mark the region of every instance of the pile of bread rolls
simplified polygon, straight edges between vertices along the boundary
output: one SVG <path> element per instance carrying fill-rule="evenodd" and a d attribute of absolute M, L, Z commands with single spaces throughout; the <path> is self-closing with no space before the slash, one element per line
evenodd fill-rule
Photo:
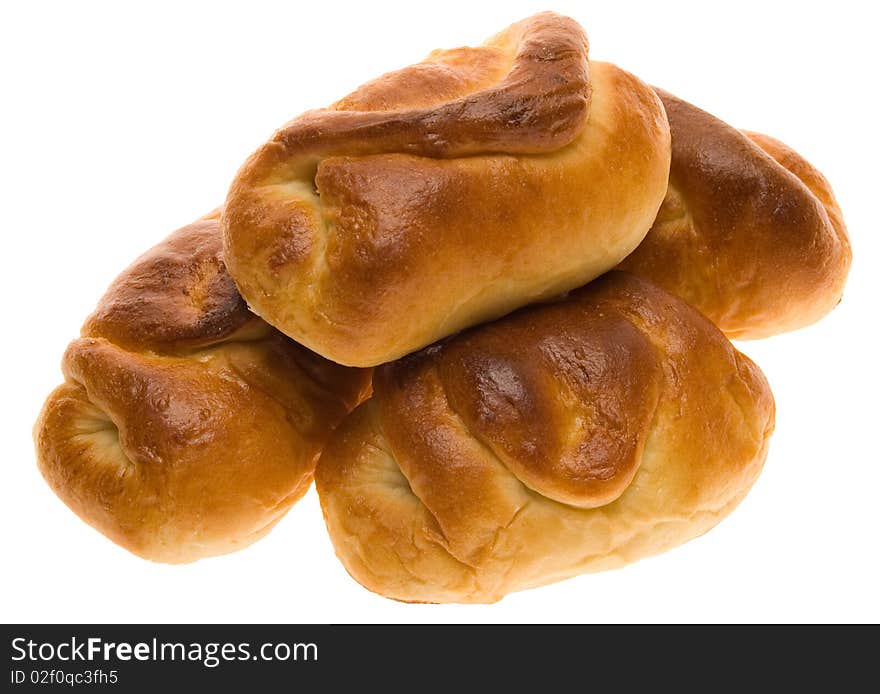
<path fill-rule="evenodd" d="M 424 62 L 372 80 L 330 107 L 307 112 L 284 125 L 239 169 L 223 207 L 176 232 L 143 255 L 116 279 L 63 356 L 64 383 L 49 395 L 34 429 L 39 468 L 51 488 L 75 513 L 119 545 L 149 560 L 177 563 L 234 551 L 264 536 L 315 480 L 328 531 L 341 563 L 356 581 L 384 596 L 411 602 L 492 602 L 510 592 L 622 565 L 670 548 L 708 531 L 740 502 L 761 471 L 774 425 L 774 400 L 763 373 L 727 339 L 764 337 L 813 323 L 839 303 L 852 257 L 844 223 L 828 182 L 808 162 L 776 139 L 734 128 L 612 64 L 590 61 L 586 34 L 572 19 L 544 12 L 510 26 L 480 47 L 433 51 Z"/>

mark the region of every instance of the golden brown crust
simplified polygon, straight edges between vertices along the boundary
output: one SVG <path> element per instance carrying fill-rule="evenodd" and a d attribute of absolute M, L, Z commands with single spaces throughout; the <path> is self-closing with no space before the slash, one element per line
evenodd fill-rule
<path fill-rule="evenodd" d="M 774 421 L 774 400 L 762 373 L 694 309 L 646 281 L 624 273 L 610 273 L 554 304 L 530 307 L 376 370 L 374 396 L 346 418 L 325 449 L 315 476 L 328 527 L 338 555 L 350 573 L 369 589 L 396 599 L 423 602 L 487 602 L 505 594 L 585 572 L 610 568 L 671 548 L 708 530 L 739 502 L 759 474 Z"/>
<path fill-rule="evenodd" d="M 143 256 L 117 278 L 83 328 L 83 336 L 69 345 L 62 364 L 66 381 L 48 397 L 34 430 L 39 468 L 52 489 L 82 519 L 131 552 L 156 561 L 183 562 L 239 549 L 263 536 L 308 489 L 319 452 L 331 429 L 367 394 L 370 374 L 333 364 L 302 348 L 248 312 L 225 271 L 220 252 L 218 215 L 214 214 L 178 231 Z"/>
<path fill-rule="evenodd" d="M 480 47 L 433 52 L 424 63 L 378 78 L 327 109 L 311 111 L 290 122 L 246 162 L 232 184 L 223 217 L 224 245 L 230 273 L 253 309 L 285 333 L 336 362 L 367 366 L 391 360 L 468 326 L 581 285 L 613 266 L 638 244 L 653 219 L 665 189 L 669 160 L 669 133 L 662 106 L 651 89 L 614 65 L 588 62 L 586 37 L 575 21 L 546 12 L 514 25 Z"/>
<path fill-rule="evenodd" d="M 226 338 L 249 323 L 265 325 L 247 307 L 226 270 L 222 257 L 222 238 L 217 229 L 220 211 L 216 211 L 174 233 L 141 256 L 117 277 L 83 327 L 83 336 L 103 336 L 120 345 L 138 349 L 154 349 L 158 351 L 172 351 L 204 346 Z"/>
<path fill-rule="evenodd" d="M 767 136 L 736 130 L 711 115 L 659 89 L 672 131 L 672 160 L 669 189 L 654 225 L 642 244 L 618 267 L 648 278 L 693 304 L 732 338 L 759 338 L 805 326 L 821 318 L 839 302 L 851 261 L 851 249 L 839 207 L 826 180 L 814 167 L 787 146 Z"/>

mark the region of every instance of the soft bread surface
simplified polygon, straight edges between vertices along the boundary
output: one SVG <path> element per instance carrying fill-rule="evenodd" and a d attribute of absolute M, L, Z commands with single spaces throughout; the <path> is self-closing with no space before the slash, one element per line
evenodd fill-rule
<path fill-rule="evenodd" d="M 369 391 L 369 372 L 337 366 L 299 346 L 249 312 L 223 266 L 218 212 L 178 231 L 136 261 L 116 279 L 65 354 L 62 366 L 66 381 L 48 397 L 34 429 L 39 469 L 53 490 L 81 518 L 124 548 L 150 560 L 178 563 L 236 550 L 262 537 L 307 490 L 320 449 L 332 429 Z"/>
<path fill-rule="evenodd" d="M 840 302 L 851 261 L 851 249 L 842 215 L 828 182 L 813 166 L 786 145 L 768 136 L 739 130 L 671 94 L 658 90 L 668 116 L 672 134 L 672 160 L 668 192 L 652 229 L 636 251 L 620 264 L 620 268 L 643 276 L 683 298 L 704 313 L 731 338 L 760 338 L 806 326 L 824 316 Z"/>
<path fill-rule="evenodd" d="M 669 129 L 657 94 L 635 77 L 612 65 L 588 61 L 587 37 L 573 20 L 546 12 L 511 26 L 480 47 L 435 51 L 424 62 L 378 78 L 328 108 L 305 113 L 283 127 L 245 163 L 232 184 L 223 217 L 225 253 L 229 271 L 251 308 L 281 331 L 329 359 L 348 365 L 371 366 L 399 357 L 462 329 L 581 285 L 616 265 L 638 245 L 651 225 L 666 190 L 670 155 Z"/>
<path fill-rule="evenodd" d="M 510 592 L 549 583 L 584 572 L 613 568 L 674 547 L 707 531 L 736 506 L 760 473 L 774 421 L 774 400 L 762 372 L 697 311 L 645 280 L 614 271 L 555 303 L 526 308 L 375 370 L 373 397 L 347 417 L 331 438 L 317 466 L 316 481 L 327 526 L 339 558 L 352 576 L 370 590 L 398 600 L 421 602 L 492 602 Z"/>

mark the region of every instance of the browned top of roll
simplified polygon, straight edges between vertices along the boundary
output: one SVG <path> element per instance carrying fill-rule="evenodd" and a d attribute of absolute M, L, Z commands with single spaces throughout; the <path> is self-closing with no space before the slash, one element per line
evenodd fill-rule
<path fill-rule="evenodd" d="M 647 277 L 696 306 L 732 338 L 759 338 L 804 326 L 821 318 L 839 302 L 851 261 L 851 249 L 839 207 L 826 179 L 801 156 L 774 138 L 735 129 L 710 114 L 658 88 L 669 120 L 672 136 L 672 158 L 668 192 L 653 227 L 639 247 L 618 267 Z"/>
<path fill-rule="evenodd" d="M 466 333 L 451 342 L 380 370 L 377 382 L 385 414 L 386 432 L 395 441 L 399 435 L 407 439 L 408 457 L 431 460 L 437 452 L 420 451 L 422 441 L 405 433 L 416 428 L 425 431 L 425 423 L 413 419 L 410 413 L 424 411 L 410 400 L 420 397 L 420 372 L 435 370 L 450 406 L 470 433 L 493 452 L 526 485 L 555 500 L 586 507 L 602 505 L 619 496 L 635 474 L 644 440 L 657 400 L 660 370 L 658 357 L 649 340 L 621 314 L 607 315 L 610 306 L 604 300 L 589 305 L 574 301 L 539 307 Z M 436 487 L 436 495 L 455 498 L 455 488 Z M 609 279 L 598 279 L 600 285 L 609 285 Z"/>
<path fill-rule="evenodd" d="M 216 210 L 203 218 L 173 233 L 141 256 L 116 278 L 84 325 L 83 336 L 103 336 L 122 346 L 166 351 L 203 346 L 227 337 L 247 324 L 260 321 L 248 309 L 225 268 L 222 258 L 222 240 L 219 230 L 220 211 Z"/>

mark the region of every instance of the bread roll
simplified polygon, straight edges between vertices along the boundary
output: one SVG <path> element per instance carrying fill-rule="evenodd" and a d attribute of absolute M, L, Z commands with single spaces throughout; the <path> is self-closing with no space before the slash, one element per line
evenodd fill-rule
<path fill-rule="evenodd" d="M 348 416 L 333 435 L 317 465 L 316 482 L 327 526 L 338 556 L 352 576 L 370 590 L 397 600 L 420 602 L 493 602 L 510 592 L 554 582 L 583 572 L 614 568 L 670 548 L 706 532 L 737 505 L 760 473 L 774 422 L 774 400 L 762 372 L 697 311 L 643 279 L 614 271 L 555 303 L 530 307 L 375 370 L 373 397 Z"/>
<path fill-rule="evenodd" d="M 48 397 L 34 429 L 39 469 L 53 490 L 81 518 L 130 552 L 157 561 L 176 563 L 233 551 L 261 538 L 308 489 L 319 452 L 333 426 L 362 399 L 369 387 L 369 373 L 332 364 L 300 347 L 248 312 L 222 264 L 218 213 L 179 230 L 136 261 L 116 279 L 62 359 L 65 382 Z"/>
<path fill-rule="evenodd" d="M 717 118 L 659 89 L 672 131 L 672 160 L 668 192 L 652 229 L 636 251 L 618 267 L 643 276 L 683 298 L 704 313 L 731 338 L 760 338 L 806 326 L 824 316 L 839 303 L 851 262 L 851 248 L 841 213 L 827 180 L 802 157 L 782 143 L 768 136 L 736 130 Z"/>
<path fill-rule="evenodd" d="M 369 366 L 395 359 L 461 329 L 581 285 L 613 267 L 637 246 L 651 225 L 666 190 L 670 153 L 668 124 L 661 103 L 649 86 L 613 65 L 588 61 L 587 37 L 573 20 L 546 12 L 515 24 L 480 47 L 434 51 L 425 61 L 370 82 L 328 108 L 305 113 L 284 126 L 244 164 L 231 186 L 223 219 L 226 258 L 230 272 L 249 305 L 269 323 L 325 357 L 346 365 Z"/>

